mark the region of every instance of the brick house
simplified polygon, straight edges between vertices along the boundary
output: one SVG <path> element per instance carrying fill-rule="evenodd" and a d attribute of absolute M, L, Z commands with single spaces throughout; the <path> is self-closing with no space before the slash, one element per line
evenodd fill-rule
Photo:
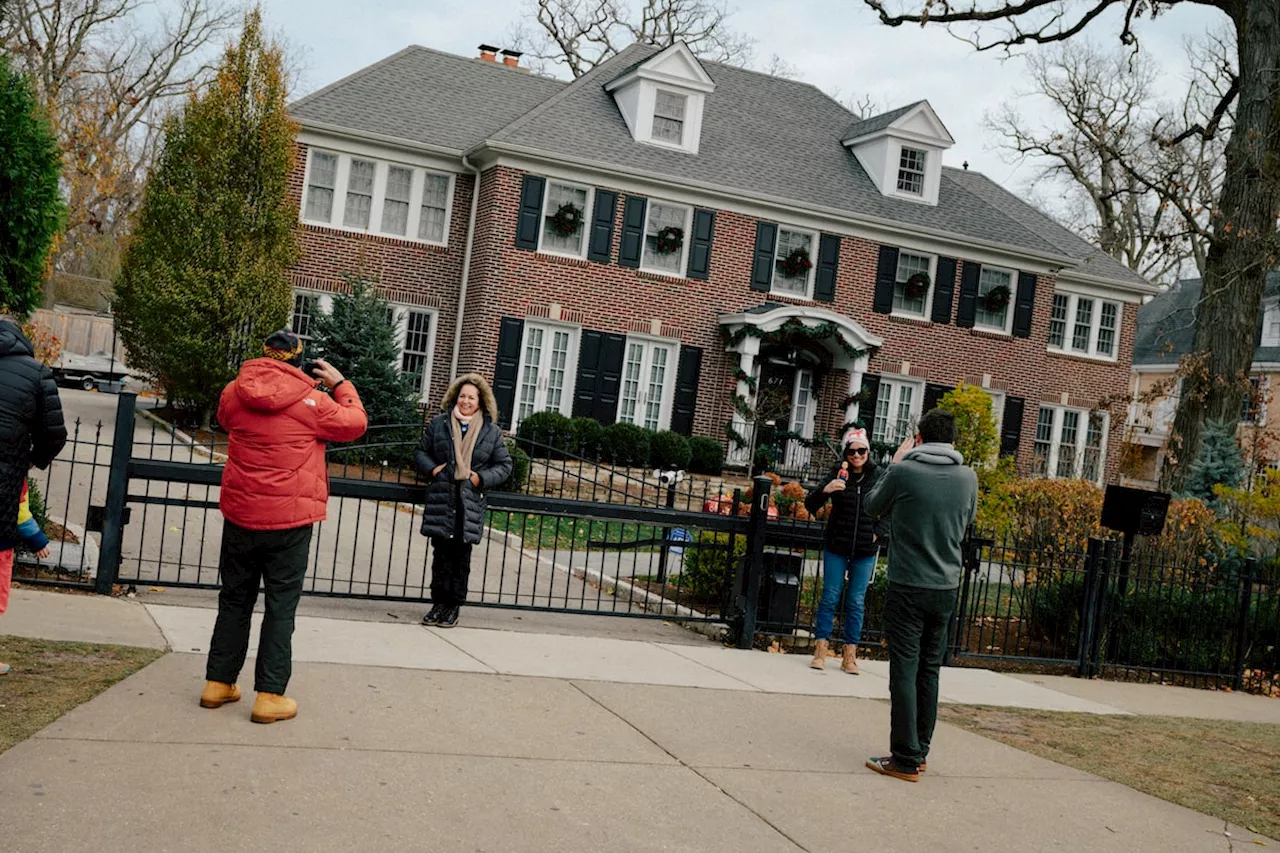
<path fill-rule="evenodd" d="M 1195 332 L 1195 310 L 1204 288 L 1201 279 L 1184 279 L 1139 308 L 1132 363 L 1130 408 L 1127 433 L 1128 457 L 1124 479 L 1136 485 L 1153 486 L 1159 481 L 1170 431 L 1179 400 L 1181 381 L 1176 372 L 1183 357 L 1192 351 Z M 1240 423 L 1237 436 L 1247 462 L 1258 468 L 1280 466 L 1280 396 L 1274 392 L 1280 389 L 1280 270 L 1268 272 L 1250 375 L 1251 390 L 1242 396 Z"/>
<path fill-rule="evenodd" d="M 746 432 L 732 400 L 769 387 L 789 412 L 788 429 L 810 439 L 860 419 L 879 441 L 896 442 L 946 390 L 964 381 L 991 393 L 1005 452 L 1025 471 L 1102 480 L 1113 476 L 1124 420 L 1096 410 L 1098 401 L 1128 392 L 1137 305 L 1154 287 L 981 174 L 941 166 L 952 136 L 925 100 L 863 121 L 810 85 L 697 59 L 680 44 L 663 50 L 634 45 L 572 83 L 538 78 L 518 66 L 518 55 L 482 46 L 481 58 L 464 58 L 413 46 L 291 105 L 301 129 L 294 191 L 304 229 L 304 256 L 293 272 L 299 333 L 352 272 L 371 278 L 397 308 L 405 370 L 420 376 L 424 400 L 436 400 L 452 374 L 473 369 L 493 377 L 506 427 L 541 409 L 718 438 Z M 802 468 L 810 451 L 791 441 L 787 463 Z M 745 461 L 745 451 L 729 440 L 730 461 Z"/>

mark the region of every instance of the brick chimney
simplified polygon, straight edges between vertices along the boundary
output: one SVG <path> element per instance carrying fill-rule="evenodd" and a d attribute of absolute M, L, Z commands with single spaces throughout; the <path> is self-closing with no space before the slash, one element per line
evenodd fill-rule
<path fill-rule="evenodd" d="M 523 52 L 507 49 L 502 50 L 503 58 L 503 64 L 514 69 L 519 67 L 519 59 Z"/>
<path fill-rule="evenodd" d="M 481 44 L 479 47 L 480 55 L 479 59 L 489 62 L 496 62 L 496 54 L 500 48 L 485 44 Z"/>

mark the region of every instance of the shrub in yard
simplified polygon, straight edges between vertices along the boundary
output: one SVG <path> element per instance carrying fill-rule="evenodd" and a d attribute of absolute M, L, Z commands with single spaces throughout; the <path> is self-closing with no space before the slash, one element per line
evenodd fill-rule
<path fill-rule="evenodd" d="M 564 452 L 573 440 L 572 424 L 569 419 L 557 412 L 545 411 L 529 415 L 521 421 L 517 433 L 518 440 L 522 449 L 532 457 L 557 457 L 556 451 Z"/>
<path fill-rule="evenodd" d="M 996 456 L 999 448 L 999 436 L 995 417 L 992 410 L 992 396 L 978 386 L 961 384 L 941 398 L 937 407 L 954 415 L 957 429 L 957 437 L 954 446 L 964 457 L 966 463 L 977 470 L 988 466 Z"/>
<path fill-rule="evenodd" d="M 661 431 L 650 434 L 650 463 L 653 467 L 665 470 L 687 470 L 691 459 L 691 450 L 689 440 L 684 436 L 671 431 Z"/>
<path fill-rule="evenodd" d="M 650 443 L 649 432 L 634 424 L 616 423 L 605 428 L 603 434 L 603 452 L 605 460 L 618 465 L 633 467 L 644 467 L 648 465 L 650 454 Z"/>
<path fill-rule="evenodd" d="M 573 448 L 567 448 L 570 452 L 583 458 L 594 461 L 600 459 L 605 429 L 595 418 L 580 417 L 572 419 L 570 427 L 572 435 Z"/>
<path fill-rule="evenodd" d="M 712 475 L 719 475 L 724 467 L 725 451 L 723 443 L 707 437 L 697 436 L 689 439 L 690 453 L 689 469 L 692 473 Z"/>
<path fill-rule="evenodd" d="M 499 490 L 511 492 L 523 492 L 528 484 L 531 466 L 530 456 L 518 446 L 516 440 L 508 437 L 505 442 L 508 451 L 512 458 L 513 464 L 512 474 Z"/>
<path fill-rule="evenodd" d="M 736 563 L 746 552 L 747 543 L 745 535 L 733 537 L 734 543 L 730 553 L 730 534 L 699 531 L 694 545 L 685 549 L 681 579 L 682 588 L 693 598 L 704 601 L 724 602 Z"/>

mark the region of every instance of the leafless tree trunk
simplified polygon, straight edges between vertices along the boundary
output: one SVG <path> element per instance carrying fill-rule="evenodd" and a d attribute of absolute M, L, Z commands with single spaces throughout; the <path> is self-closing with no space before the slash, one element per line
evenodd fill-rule
<path fill-rule="evenodd" d="M 1168 489 L 1180 488 L 1187 465 L 1198 456 L 1206 420 L 1218 420 L 1237 425 L 1253 356 L 1266 272 L 1277 264 L 1277 220 L 1280 216 L 1280 3 L 1275 0 L 1205 0 L 1195 5 L 1216 7 L 1227 17 L 1236 46 L 1236 74 L 1204 122 L 1197 122 L 1179 132 L 1161 130 L 1161 137 L 1170 147 L 1194 138 L 1211 141 L 1220 133 L 1228 134 L 1222 187 L 1208 216 L 1208 246 L 1204 263 L 1204 295 L 1196 313 L 1196 334 L 1191 358 L 1204 367 L 1186 373 L 1161 482 Z M 974 25 L 968 38 L 978 50 L 1009 49 L 1022 45 L 1048 44 L 1073 40 L 1110 9 L 1121 13 L 1119 39 L 1136 50 L 1139 44 L 1135 24 L 1191 0 L 1168 0 L 1154 5 L 1143 0 L 1090 0 L 1083 4 L 1066 6 L 1056 0 L 1016 2 L 973 0 L 956 7 L 948 0 L 895 0 L 863 0 L 886 25 L 919 24 Z M 1228 131 L 1224 119 L 1234 109 L 1234 119 Z M 990 26 L 1004 27 L 992 37 Z"/>
<path fill-rule="evenodd" d="M 55 125 L 64 155 L 63 188 L 69 204 L 70 219 L 56 258 L 57 266 L 65 271 L 110 277 L 120 238 L 139 202 L 148 167 L 152 163 L 164 114 L 173 101 L 208 76 L 208 45 L 235 25 L 236 14 L 220 0 L 180 0 L 155 28 L 143 27 L 144 0 L 10 0 L 6 16 L 0 17 L 0 48 L 14 56 L 18 67 L 30 76 Z"/>

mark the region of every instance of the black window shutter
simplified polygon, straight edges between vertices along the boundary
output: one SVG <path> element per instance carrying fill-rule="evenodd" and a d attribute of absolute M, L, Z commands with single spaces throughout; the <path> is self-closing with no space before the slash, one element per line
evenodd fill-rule
<path fill-rule="evenodd" d="M 981 265 L 973 262 L 963 262 L 962 269 L 961 287 L 956 316 L 956 326 L 971 328 L 975 325 L 976 305 L 981 269 Z"/>
<path fill-rule="evenodd" d="M 603 425 L 611 425 L 616 421 L 626 340 L 624 335 L 606 333 L 602 337 L 598 364 L 599 374 L 596 399 L 593 417 Z"/>
<path fill-rule="evenodd" d="M 891 313 L 893 305 L 894 289 L 896 279 L 899 256 L 899 251 L 896 247 L 886 246 L 881 246 L 879 250 L 873 306 L 875 312 L 885 314 Z"/>
<path fill-rule="evenodd" d="M 504 428 L 510 428 L 513 416 L 519 365 L 523 334 L 523 319 L 504 317 L 501 321 L 493 386 L 494 395 L 499 409 L 499 423 Z"/>
<path fill-rule="evenodd" d="M 815 300 L 829 302 L 834 302 L 841 241 L 840 237 L 836 235 L 824 234 L 820 236 L 816 279 L 814 295 Z"/>
<path fill-rule="evenodd" d="M 692 435 L 694 411 L 703 351 L 695 347 L 681 347 L 674 396 L 670 430 L 683 435 Z"/>
<path fill-rule="evenodd" d="M 921 415 L 937 407 L 942 397 L 954 389 L 947 385 L 928 383 L 925 387 Z"/>
<path fill-rule="evenodd" d="M 714 224 L 715 214 L 713 210 L 695 209 L 693 216 L 693 226 L 687 270 L 687 276 L 692 279 L 708 280 L 709 276 L 711 253 L 714 234 Z"/>
<path fill-rule="evenodd" d="M 516 233 L 516 248 L 533 251 L 537 249 L 545 188 L 545 178 L 525 174 L 523 179 Z"/>
<path fill-rule="evenodd" d="M 581 341 L 572 413 L 574 417 L 592 417 L 604 424 L 614 423 L 620 385 L 622 352 L 625 341 L 624 336 L 584 329 Z"/>
<path fill-rule="evenodd" d="M 1016 456 L 1018 452 L 1023 423 L 1025 404 L 1025 399 L 1006 395 L 1001 427 L 1000 456 Z"/>
<path fill-rule="evenodd" d="M 609 190 L 597 189 L 594 194 L 594 203 L 588 247 L 588 260 L 606 264 L 610 261 L 617 202 L 617 193 Z"/>
<path fill-rule="evenodd" d="M 880 375 L 867 373 L 863 375 L 861 389 L 861 399 L 859 403 L 859 415 L 858 420 L 863 428 L 867 431 L 869 438 L 873 433 L 875 413 L 880 383 Z"/>
<path fill-rule="evenodd" d="M 1022 272 L 1018 274 L 1017 294 L 1016 292 L 1012 332 L 1013 336 L 1023 338 L 1030 337 L 1036 294 L 1036 276 L 1030 273 Z"/>
<path fill-rule="evenodd" d="M 621 241 L 618 262 L 622 267 L 639 268 L 643 247 L 643 236 L 647 206 L 647 199 L 639 196 L 627 196 L 624 209 Z"/>
<path fill-rule="evenodd" d="M 751 289 L 756 291 L 769 292 L 771 288 L 777 240 L 777 225 L 772 222 L 758 222 L 752 269 Z"/>
<path fill-rule="evenodd" d="M 936 275 L 933 285 L 934 289 L 931 318 L 934 323 L 946 324 L 950 322 L 954 293 L 957 261 L 953 258 L 939 257 L 936 264 Z"/>

